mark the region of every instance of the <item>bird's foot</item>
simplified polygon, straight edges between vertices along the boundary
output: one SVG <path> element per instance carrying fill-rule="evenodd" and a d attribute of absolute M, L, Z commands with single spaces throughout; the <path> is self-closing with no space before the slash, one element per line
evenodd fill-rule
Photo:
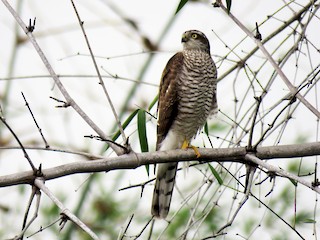
<path fill-rule="evenodd" d="M 194 151 L 196 155 L 197 158 L 200 158 L 201 156 L 200 151 L 199 153 L 198 147 L 192 146 L 191 144 L 191 147 Z"/>
<path fill-rule="evenodd" d="M 192 148 L 193 149 L 195 153 L 197 158 L 200 158 L 201 156 L 200 152 L 199 152 L 198 148 L 192 145 L 189 145 L 189 141 L 185 140 L 184 141 L 182 145 L 181 149 L 185 150 L 189 148 Z"/>

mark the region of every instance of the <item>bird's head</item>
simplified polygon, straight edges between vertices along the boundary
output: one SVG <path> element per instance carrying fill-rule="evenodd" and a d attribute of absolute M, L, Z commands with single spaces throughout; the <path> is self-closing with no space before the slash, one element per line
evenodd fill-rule
<path fill-rule="evenodd" d="M 204 51 L 210 53 L 210 47 L 209 42 L 205 34 L 197 30 L 191 30 L 184 32 L 182 36 L 182 42 L 184 50 L 197 50 Z"/>

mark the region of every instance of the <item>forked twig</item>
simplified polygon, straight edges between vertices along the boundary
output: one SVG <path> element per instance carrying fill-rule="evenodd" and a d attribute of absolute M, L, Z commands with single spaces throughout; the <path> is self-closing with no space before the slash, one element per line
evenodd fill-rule
<path fill-rule="evenodd" d="M 239 204 L 238 208 L 237 208 L 229 221 L 217 231 L 217 235 L 218 234 L 222 233 L 223 230 L 230 226 L 231 226 L 238 214 L 243 205 L 245 204 L 248 199 L 249 195 L 249 193 L 247 194 L 245 194 L 243 198 Z"/>
<path fill-rule="evenodd" d="M 34 182 L 34 185 L 46 194 L 57 206 L 61 211 L 61 214 L 65 215 L 67 218 L 62 222 L 66 222 L 67 219 L 70 220 L 77 225 L 84 231 L 93 239 L 97 240 L 100 238 L 86 225 L 76 216 L 68 209 L 64 206 L 56 196 L 54 196 L 47 186 L 45 184 L 44 180 L 41 178 L 36 178 Z"/>
<path fill-rule="evenodd" d="M 128 142 L 123 129 L 123 128 L 117 113 L 115 109 L 111 99 L 105 86 L 104 82 L 102 78 L 98 67 L 88 38 L 84 28 L 84 21 L 81 20 L 80 16 L 73 0 L 71 0 L 71 2 L 75 12 L 84 37 L 93 63 L 97 74 L 99 79 L 99 83 L 102 87 L 112 111 L 117 124 L 122 136 L 123 140 L 124 143 Z"/>
<path fill-rule="evenodd" d="M 32 186 L 32 190 L 28 203 L 27 208 L 25 213 L 22 227 L 22 231 L 12 239 L 17 240 L 23 239 L 23 237 L 25 233 L 29 227 L 37 217 L 38 215 L 39 208 L 40 204 L 41 193 L 36 187 Z M 27 224 L 27 220 L 30 208 L 31 208 L 31 205 L 35 196 L 36 196 L 36 204 L 33 216 L 32 217 L 28 223 Z"/>
<path fill-rule="evenodd" d="M 280 77 L 287 86 L 291 93 L 291 94 L 296 96 L 307 108 L 319 118 L 320 118 L 320 112 L 311 104 L 299 93 L 297 93 L 297 88 L 294 86 L 292 84 L 287 77 L 283 72 L 281 69 L 259 39 L 255 38 L 254 34 L 245 27 L 230 11 L 229 13 L 227 9 L 222 3 L 219 5 L 223 11 L 227 13 L 230 18 L 251 38 L 257 45 L 261 51 L 265 56 L 273 67 L 277 72 Z"/>
<path fill-rule="evenodd" d="M 92 120 L 80 107 L 73 99 L 63 85 L 58 76 L 53 69 L 45 55 L 35 39 L 32 33 L 25 24 L 20 17 L 7 1 L 8 0 L 2 0 L 3 3 L 15 19 L 22 29 L 27 35 L 29 39 L 48 71 L 53 79 L 55 83 L 66 100 L 66 103 L 74 109 L 92 129 L 100 136 L 105 139 L 111 140 Z M 115 151 L 117 155 L 123 155 L 123 149 L 109 142 L 110 147 Z"/>

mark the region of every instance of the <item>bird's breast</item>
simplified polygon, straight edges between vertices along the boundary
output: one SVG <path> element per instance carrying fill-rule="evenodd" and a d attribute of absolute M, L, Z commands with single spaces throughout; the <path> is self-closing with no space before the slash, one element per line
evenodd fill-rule
<path fill-rule="evenodd" d="M 185 62 L 182 68 L 179 80 L 178 81 L 178 96 L 179 100 L 177 117 L 174 123 L 173 129 L 183 135 L 187 139 L 191 139 L 204 124 L 209 115 L 211 107 L 213 95 L 216 88 L 216 71 L 215 66 L 209 54 L 191 57 L 189 58 L 185 58 Z"/>

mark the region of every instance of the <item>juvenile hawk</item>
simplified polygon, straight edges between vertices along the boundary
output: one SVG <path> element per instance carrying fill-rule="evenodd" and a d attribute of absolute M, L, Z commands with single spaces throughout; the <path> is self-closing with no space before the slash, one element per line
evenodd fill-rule
<path fill-rule="evenodd" d="M 217 113 L 216 86 L 217 72 L 216 67 L 211 57 L 209 41 L 202 32 L 195 30 L 191 30 L 183 33 L 182 37 L 183 51 L 175 54 L 168 62 L 163 72 L 160 84 L 158 108 L 157 142 L 156 149 L 160 151 L 170 150 L 188 147 L 190 141 L 204 125 L 209 115 Z M 177 163 L 166 163 L 162 164 L 158 164 L 158 168 L 152 203 L 152 215 L 161 218 L 166 218 L 169 211 L 170 205 L 175 179 L 177 167 Z"/>

